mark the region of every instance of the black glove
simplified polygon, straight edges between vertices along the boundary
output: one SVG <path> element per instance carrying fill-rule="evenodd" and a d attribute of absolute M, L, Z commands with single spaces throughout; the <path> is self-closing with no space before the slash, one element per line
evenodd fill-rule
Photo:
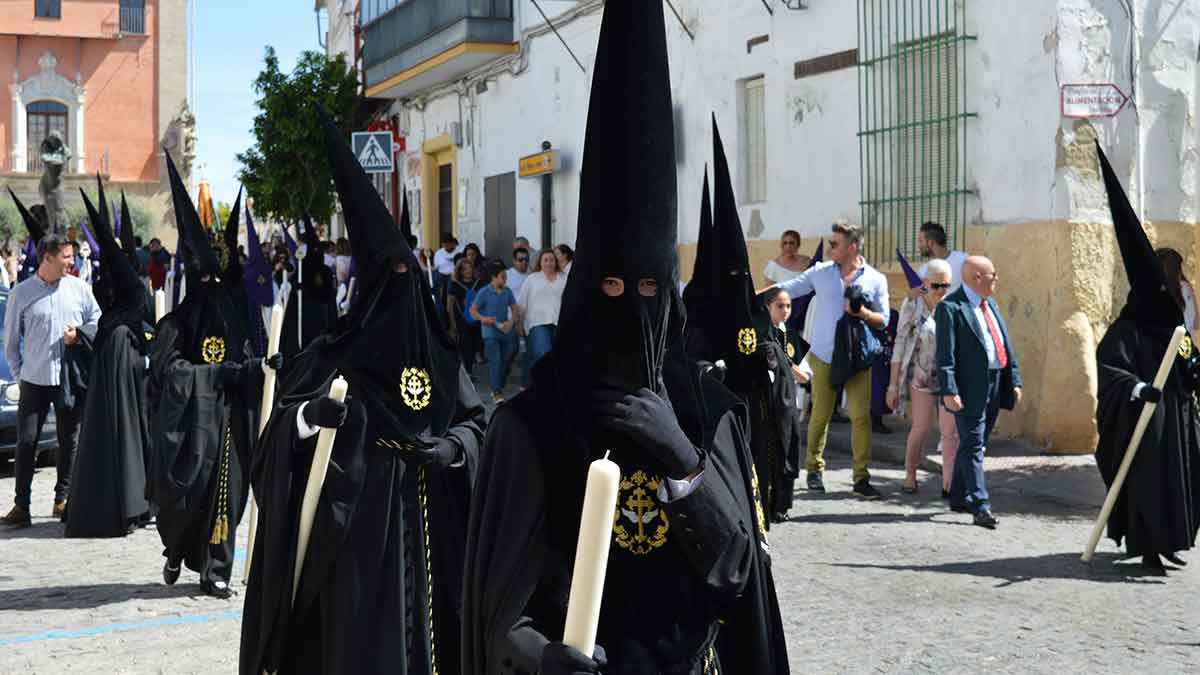
<path fill-rule="evenodd" d="M 1161 390 L 1156 388 L 1152 385 L 1147 383 L 1140 389 L 1138 397 L 1142 402 L 1157 403 L 1161 401 L 1163 394 Z"/>
<path fill-rule="evenodd" d="M 543 650 L 539 671 L 539 675 L 580 675 L 601 673 L 607 665 L 606 655 L 602 647 L 597 644 L 594 649 L 593 657 L 589 658 L 577 650 L 560 642 L 547 644 Z"/>
<path fill-rule="evenodd" d="M 284 357 L 282 353 L 277 353 L 269 357 L 263 359 L 263 367 L 278 371 L 283 367 Z"/>
<path fill-rule="evenodd" d="M 239 385 L 242 372 L 242 364 L 235 362 L 224 362 L 216 366 L 218 369 L 217 378 L 219 387 L 225 390 L 236 389 Z"/>
<path fill-rule="evenodd" d="M 307 401 L 303 413 L 304 421 L 310 426 L 335 429 L 341 427 L 345 422 L 348 410 L 346 404 L 328 397 L 322 397 Z"/>
<path fill-rule="evenodd" d="M 655 457 L 665 466 L 669 477 L 679 479 L 686 477 L 696 470 L 701 460 L 700 454 L 680 428 L 675 413 L 667 401 L 648 389 L 642 388 L 632 395 L 612 389 L 597 389 L 593 395 L 593 412 L 598 423 L 602 428 L 625 433 Z"/>
<path fill-rule="evenodd" d="M 417 447 L 406 453 L 405 458 L 422 465 L 443 468 L 447 467 L 454 463 L 458 457 L 460 452 L 458 445 L 449 439 L 423 435 L 418 440 L 426 447 Z"/>

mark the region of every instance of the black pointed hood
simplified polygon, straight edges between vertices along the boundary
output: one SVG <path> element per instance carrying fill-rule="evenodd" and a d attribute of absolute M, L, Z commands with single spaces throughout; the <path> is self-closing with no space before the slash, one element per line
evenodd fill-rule
<path fill-rule="evenodd" d="M 299 262 L 303 269 L 302 279 L 298 279 L 296 288 L 301 289 L 306 293 L 313 293 L 320 297 L 308 299 L 316 299 L 336 298 L 337 285 L 332 271 L 329 266 L 325 265 L 322 245 L 316 229 L 309 215 L 305 214 L 303 218 L 303 231 L 299 233 L 300 238 L 306 247 L 306 256 Z"/>
<path fill-rule="evenodd" d="M 716 358 L 725 360 L 729 372 L 725 381 L 734 391 L 744 396 L 748 394 L 752 378 L 765 370 L 756 355 L 760 355 L 759 347 L 767 339 L 770 322 L 766 307 L 756 296 L 746 242 L 739 216 L 728 163 L 718 126 L 714 115 L 713 125 L 714 180 L 715 184 L 714 213 L 714 233 L 718 242 L 717 253 L 718 314 L 712 339 Z"/>
<path fill-rule="evenodd" d="M 7 187 L 9 194 L 20 214 L 29 236 L 35 243 L 40 241 L 43 236 L 47 233 L 47 227 L 28 209 L 25 206 L 14 193 L 11 187 Z"/>
<path fill-rule="evenodd" d="M 186 296 L 167 317 L 179 323 L 176 346 L 185 358 L 197 365 L 212 365 L 227 362 L 242 362 L 245 356 L 248 327 L 244 305 L 236 305 L 233 296 L 221 281 L 222 269 L 207 232 L 200 222 L 196 209 L 169 154 L 164 149 L 172 191 L 172 197 L 179 237 L 177 253 L 183 255 L 186 274 Z M 208 281 L 200 280 L 205 276 L 211 277 Z"/>
<path fill-rule="evenodd" d="M 311 347 L 326 352 L 358 389 L 372 391 L 370 413 L 386 437 L 409 441 L 429 429 L 436 436 L 445 432 L 453 416 L 458 392 L 460 361 L 454 343 L 449 339 L 432 299 L 432 293 L 412 251 L 369 178 L 362 169 L 343 135 L 323 109 L 318 106 L 331 170 L 359 274 L 359 299 L 333 334 L 317 340 Z M 393 269 L 398 262 L 407 265 L 407 272 L 398 272 Z M 307 255 L 321 259 L 319 249 Z M 315 231 L 310 226 L 305 233 L 315 238 Z"/>
<path fill-rule="evenodd" d="M 96 289 L 102 312 L 95 343 L 99 348 L 119 325 L 127 326 L 137 342 L 140 351 L 145 352 L 145 337 L 143 326 L 146 304 L 146 288 L 141 282 L 133 265 L 114 236 L 103 183 L 97 176 L 99 209 L 94 205 L 84 191 L 80 190 L 92 231 L 100 251 L 101 281 L 102 289 Z M 131 222 L 126 220 L 125 230 L 131 229 Z"/>
<path fill-rule="evenodd" d="M 691 279 L 685 288 L 682 297 L 687 314 L 686 334 L 687 354 L 694 359 L 708 361 L 715 360 L 709 349 L 711 344 L 708 337 L 712 329 L 713 318 L 719 313 L 711 311 L 717 301 L 716 235 L 714 231 L 708 170 L 706 165 L 702 187 L 701 210 L 696 255 Z"/>
<path fill-rule="evenodd" d="M 411 220 L 408 202 L 407 191 L 401 189 L 402 197 L 402 208 L 400 221 L 399 225 L 402 236 L 407 243 L 410 249 L 416 250 L 418 244 L 418 240 L 412 230 Z"/>
<path fill-rule="evenodd" d="M 554 349 L 559 391 L 572 398 L 567 405 L 575 423 L 589 425 L 588 396 L 600 381 L 629 390 L 639 386 L 660 390 L 662 367 L 668 346 L 680 343 L 676 336 L 683 326 L 682 303 L 678 295 L 677 202 L 674 124 L 663 5 L 656 1 L 611 0 L 605 5 L 593 73 L 581 173 L 576 254 L 565 289 Z M 623 294 L 611 298 L 601 290 L 606 277 L 623 281 Z M 653 280 L 658 288 L 649 296 L 639 293 L 639 280 Z"/>
<path fill-rule="evenodd" d="M 243 187 L 239 186 L 239 191 L 223 229 L 222 247 L 223 265 L 222 279 L 231 289 L 242 288 L 244 268 L 239 258 L 238 253 L 242 192 Z"/>
<path fill-rule="evenodd" d="M 1172 329 L 1184 323 L 1182 309 L 1167 289 L 1165 274 L 1139 219 L 1098 141 L 1096 147 L 1106 189 L 1117 241 L 1131 289 L 1121 316 L 1145 325 L 1154 325 Z"/>
<path fill-rule="evenodd" d="M 220 276 L 222 271 L 219 259 L 211 244 L 206 230 L 201 223 L 193 201 L 186 188 L 168 151 L 164 149 L 172 195 L 172 201 L 180 243 L 178 248 L 183 252 L 189 293 L 203 275 Z"/>
<path fill-rule="evenodd" d="M 135 238 L 135 228 L 133 220 L 128 207 L 125 192 L 121 191 L 120 217 L 121 229 L 119 235 L 119 242 L 123 251 L 129 259 L 134 265 L 136 271 L 141 272 L 140 268 L 140 264 L 137 259 L 137 248 Z"/>

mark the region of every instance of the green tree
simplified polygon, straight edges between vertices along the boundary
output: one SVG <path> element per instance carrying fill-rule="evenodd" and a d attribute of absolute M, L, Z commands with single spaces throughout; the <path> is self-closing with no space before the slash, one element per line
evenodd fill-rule
<path fill-rule="evenodd" d="M 316 104 L 321 103 L 342 130 L 351 128 L 357 100 L 357 77 L 341 54 L 331 59 L 322 53 L 310 51 L 303 52 L 291 74 L 281 73 L 275 50 L 268 46 L 265 53 L 265 66 L 255 81 L 254 88 L 259 97 L 253 127 L 255 145 L 237 156 L 241 168 L 237 176 L 255 200 L 255 212 L 264 218 L 285 222 L 296 222 L 307 212 L 318 222 L 328 221 L 335 207 L 332 179 L 327 162 L 322 130 L 317 119 Z"/>
<path fill-rule="evenodd" d="M 18 210 L 7 194 L 0 194 L 0 245 L 4 242 L 14 242 L 23 241 L 27 233 Z"/>
<path fill-rule="evenodd" d="M 230 204 L 219 200 L 216 208 L 218 220 L 222 227 L 228 222 L 232 208 Z"/>

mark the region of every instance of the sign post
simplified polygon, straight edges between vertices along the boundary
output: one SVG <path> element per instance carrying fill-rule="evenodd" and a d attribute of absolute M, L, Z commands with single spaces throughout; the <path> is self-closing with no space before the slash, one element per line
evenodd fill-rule
<path fill-rule="evenodd" d="M 1125 106 L 1129 99 L 1114 83 L 1087 83 L 1085 84 L 1064 84 L 1061 88 L 1061 106 L 1062 116 L 1070 118 L 1092 118 L 1116 116 Z"/>
<path fill-rule="evenodd" d="M 352 137 L 352 149 L 364 171 L 371 174 L 380 173 L 391 174 L 394 170 L 393 137 L 392 132 L 382 131 L 380 132 L 353 132 Z"/>

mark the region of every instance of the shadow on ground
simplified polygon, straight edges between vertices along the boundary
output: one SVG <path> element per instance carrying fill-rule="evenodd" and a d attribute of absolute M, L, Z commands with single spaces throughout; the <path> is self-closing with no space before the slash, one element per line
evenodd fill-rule
<path fill-rule="evenodd" d="M 989 560 L 921 565 L 850 563 L 822 563 L 830 566 L 857 569 L 875 569 L 893 571 L 907 571 L 955 574 L 997 579 L 1001 582 L 996 587 L 1003 587 L 1023 582 L 1044 579 L 1059 579 L 1088 581 L 1104 583 L 1127 583 L 1164 584 L 1161 574 L 1150 571 L 1135 562 L 1121 562 L 1126 559 L 1117 553 L 1097 554 L 1090 564 L 1081 563 L 1079 553 L 1072 552 Z"/>
<path fill-rule="evenodd" d="M 135 599 L 142 600 L 153 600 L 186 597 L 198 597 L 203 595 L 197 584 L 181 584 L 169 586 L 160 583 L 148 584 L 115 583 L 101 584 L 12 589 L 0 591 L 0 606 L 6 611 L 38 611 L 60 609 L 91 609 Z"/>
<path fill-rule="evenodd" d="M 1028 515 L 1057 519 L 1092 519 L 1097 515 L 1104 496 L 1104 487 L 1094 466 L 1078 465 L 1074 466 L 1033 466 L 988 471 L 986 478 L 993 510 L 998 515 Z M 883 494 L 876 503 L 950 513 L 946 502 L 941 499 L 942 479 L 941 475 L 918 471 L 918 494 L 906 494 L 901 491 L 903 470 L 893 466 L 881 465 L 872 467 L 871 483 Z M 852 493 L 850 482 L 839 483 L 826 476 L 826 493 L 807 491 L 803 473 L 796 483 L 795 504 L 792 509 L 793 521 L 804 514 L 804 503 L 808 501 L 836 501 L 861 499 Z M 827 455 L 827 471 L 846 469 L 850 467 L 849 457 L 839 454 Z M 879 523 L 888 520 L 888 514 L 880 514 Z M 900 521 L 903 517 L 896 514 L 893 519 Z M 919 514 L 911 517 L 920 518 L 926 514 Z"/>

